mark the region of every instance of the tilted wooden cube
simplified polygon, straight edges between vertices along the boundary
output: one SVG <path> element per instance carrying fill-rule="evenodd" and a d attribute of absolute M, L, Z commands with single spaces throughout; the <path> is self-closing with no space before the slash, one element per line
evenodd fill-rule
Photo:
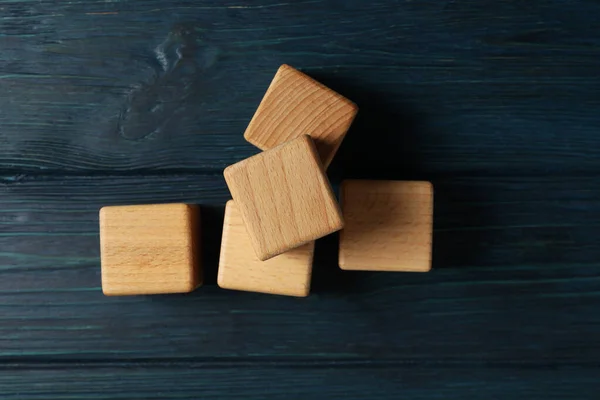
<path fill-rule="evenodd" d="M 351 101 L 301 72 L 288 65 L 282 65 L 277 72 L 244 134 L 246 140 L 263 150 L 267 150 L 306 133 L 314 139 L 323 164 L 327 168 L 331 162 L 357 113 L 358 107 Z"/>
<path fill-rule="evenodd" d="M 339 265 L 345 270 L 428 272 L 431 268 L 433 212 L 433 188 L 430 182 L 348 180 L 347 180 L 342 183 L 341 192 L 341 200 L 345 224 L 340 234 Z"/>
<path fill-rule="evenodd" d="M 293 296 L 304 297 L 309 294 L 314 250 L 314 241 L 264 261 L 259 260 L 255 254 L 247 231 L 242 219 L 241 214 L 234 201 L 230 200 L 226 206 L 218 273 L 218 284 L 221 288 Z"/>
<path fill-rule="evenodd" d="M 151 205 L 113 206 L 103 207 L 100 211 L 100 228 L 102 291 L 107 295 L 134 295 L 191 292 L 201 284 L 199 249 L 199 211 L 197 206 L 182 204 L 157 204 Z"/>
<path fill-rule="evenodd" d="M 224 176 L 233 198 L 240 210 L 252 244 L 259 260 L 265 260 L 341 229 L 343 225 L 342 215 L 320 160 L 312 139 L 305 134 L 295 139 L 225 168 Z"/>

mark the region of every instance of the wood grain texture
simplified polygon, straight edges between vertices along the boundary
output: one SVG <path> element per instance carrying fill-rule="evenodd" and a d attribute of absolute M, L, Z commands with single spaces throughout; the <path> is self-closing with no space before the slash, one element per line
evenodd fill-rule
<path fill-rule="evenodd" d="M 312 139 L 305 134 L 297 138 L 228 167 L 224 170 L 224 177 L 235 201 L 240 210 L 257 257 L 263 261 L 337 231 L 343 227 L 341 211 L 325 173 Z"/>
<path fill-rule="evenodd" d="M 340 234 L 339 265 L 342 270 L 427 272 L 431 269 L 432 254 L 433 206 L 433 188 L 430 182 L 361 180 L 345 180 L 341 186 L 341 201 L 345 224 Z"/>
<path fill-rule="evenodd" d="M 218 1 L 148 0 L 142 3 L 82 1 L 67 2 L 41 1 L 4 2 L 0 56 L 3 95 L 0 99 L 0 166 L 16 173 L 56 172 L 97 173 L 168 171 L 173 173 L 216 172 L 257 152 L 242 136 L 276 70 L 283 62 L 294 66 L 357 103 L 361 110 L 329 170 L 336 175 L 369 179 L 363 167 L 352 162 L 361 156 L 373 176 L 401 170 L 415 179 L 429 179 L 433 174 L 456 175 L 484 174 L 520 176 L 525 169 L 532 174 L 595 174 L 600 168 L 598 127 L 600 123 L 600 78 L 596 70 L 600 49 L 600 30 L 592 16 L 600 13 L 600 4 L 586 0 L 563 3 L 552 0 L 531 0 L 528 5 L 490 0 L 444 3 L 434 0 L 411 2 L 376 0 L 370 2 L 348 1 L 333 14 L 331 3 L 318 1 L 296 3 L 265 0 L 238 9 L 239 3 Z"/>
<path fill-rule="evenodd" d="M 197 206 L 182 204 L 151 204 L 149 205 L 108 206 L 101 208 L 99 216 L 102 278 L 102 290 L 105 295 L 131 295 L 177 293 L 191 292 L 201 284 L 199 260 L 198 235 L 198 221 L 199 215 Z"/>
<path fill-rule="evenodd" d="M 228 201 L 226 205 L 220 254 L 217 281 L 220 288 L 302 297 L 309 296 L 314 252 L 314 241 L 265 261 L 261 261 L 256 257 L 241 214 L 233 201 Z"/>
<path fill-rule="evenodd" d="M 435 180 L 434 265 L 429 274 L 405 274 L 341 271 L 337 265 L 338 240 L 334 235 L 317 241 L 310 297 L 302 299 L 221 290 L 216 284 L 223 209 L 229 195 L 222 176 L 183 175 L 134 177 L 28 177 L 0 186 L 0 319 L 1 323 L 0 362 L 27 360 L 52 363 L 59 360 L 92 362 L 139 360 L 203 360 L 207 363 L 232 360 L 231 373 L 236 372 L 236 362 L 269 362 L 275 359 L 321 363 L 349 360 L 393 362 L 427 370 L 435 366 L 485 371 L 496 366 L 504 370 L 497 377 L 514 376 L 547 370 L 597 368 L 600 351 L 600 254 L 596 234 L 600 225 L 600 180 L 593 178 L 459 178 Z M 202 232 L 216 232 L 202 238 L 205 285 L 189 295 L 105 297 L 101 293 L 98 236 L 98 209 L 107 203 L 146 204 L 151 201 L 201 204 Z M 347 391 L 359 383 L 348 380 Z"/>
<path fill-rule="evenodd" d="M 263 150 L 267 150 L 304 134 L 309 135 L 314 140 L 323 165 L 327 168 L 335 155 L 356 115 L 358 108 L 354 103 L 294 68 L 284 64 L 279 68 L 249 125 L 244 134 L 246 140 Z"/>
<path fill-rule="evenodd" d="M 255 2 L 159 0 L 138 1 L 2 1 L 0 13 L 0 387 L 3 399 L 132 399 L 200 397 L 259 399 L 269 398 L 428 399 L 596 399 L 599 392 L 600 226 L 600 114 L 598 62 L 600 55 L 599 3 L 594 1 L 393 1 L 347 2 L 259 0 Z M 334 188 L 345 179 L 431 180 L 436 189 L 432 272 L 425 274 L 399 274 L 341 271 L 337 266 L 337 240 L 334 234 L 316 242 L 311 297 L 300 299 L 221 290 L 216 284 L 224 202 L 231 199 L 221 173 L 225 167 L 259 152 L 242 137 L 277 68 L 287 62 L 357 103 L 361 109 L 328 170 Z M 202 239 L 205 286 L 200 290 L 183 295 L 106 297 L 101 292 L 98 209 L 106 204 L 144 204 L 182 202 L 202 206 Z"/>
<path fill-rule="evenodd" d="M 498 398 L 511 398 L 516 394 L 535 400 L 561 400 L 573 398 L 580 400 L 596 400 L 600 386 L 597 369 L 589 368 L 555 368 L 542 369 L 522 368 L 517 371 L 509 366 L 478 368 L 433 365 L 427 368 L 409 365 L 366 363 L 327 363 L 319 366 L 309 363 L 273 362 L 256 365 L 242 361 L 208 363 L 172 363 L 166 364 L 136 363 L 97 365 L 83 363 L 78 366 L 59 364 L 54 370 L 37 365 L 17 365 L 18 369 L 5 371 L 0 374 L 0 385 L 3 389 L 3 398 L 8 400 L 39 399 L 107 398 L 112 399 L 196 399 L 200 390 L 207 397 L 215 396 L 225 399 L 250 398 L 291 400 L 344 398 L 353 400 L 398 398 L 399 394 L 415 400 L 424 400 L 440 398 L 451 400 L 478 399 L 492 395 Z"/>

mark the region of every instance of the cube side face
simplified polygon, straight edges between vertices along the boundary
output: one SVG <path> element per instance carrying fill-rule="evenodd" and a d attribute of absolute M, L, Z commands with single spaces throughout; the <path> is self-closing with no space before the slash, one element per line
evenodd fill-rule
<path fill-rule="evenodd" d="M 189 284 L 185 292 L 190 292 L 201 286 L 203 283 L 203 271 L 201 267 L 201 258 L 202 254 L 201 243 L 201 222 L 200 207 L 196 205 L 186 205 L 188 209 L 188 223 L 189 228 L 187 228 L 191 235 L 191 240 L 189 243 L 189 252 L 190 256 L 189 269 Z"/>
<path fill-rule="evenodd" d="M 343 228 L 343 221 L 341 212 L 310 137 L 304 135 L 285 144 L 259 154 L 227 168 L 224 173 L 228 186 L 245 222 L 251 240 L 257 256 L 261 260 L 265 260 Z"/>
<path fill-rule="evenodd" d="M 378 181 L 369 181 L 351 180 L 342 182 L 342 206 L 346 225 L 340 234 L 339 264 L 341 269 L 349 270 L 428 272 L 431 268 L 433 217 L 433 188 L 430 182 Z"/>
<path fill-rule="evenodd" d="M 315 141 L 318 152 L 325 168 L 329 166 L 342 142 L 358 111 L 358 107 L 351 101 L 299 71 L 287 65 L 282 65 L 277 72 L 250 123 L 244 135 L 247 141 L 263 150 L 270 149 L 303 134 L 309 134 Z"/>
<path fill-rule="evenodd" d="M 100 232 L 103 292 L 107 295 L 127 295 L 177 293 L 191 292 L 200 284 L 198 276 L 199 267 L 194 240 L 194 232 L 199 228 L 193 221 L 198 214 L 197 207 L 183 204 L 159 204 L 155 205 L 123 206 L 104 207 L 100 213 Z"/>
<path fill-rule="evenodd" d="M 304 297 L 309 294 L 314 250 L 314 242 L 305 245 L 265 261 L 259 260 L 255 255 L 240 212 L 233 201 L 229 201 L 226 206 L 218 274 L 218 284 L 221 288 L 235 290 L 300 297 Z"/>

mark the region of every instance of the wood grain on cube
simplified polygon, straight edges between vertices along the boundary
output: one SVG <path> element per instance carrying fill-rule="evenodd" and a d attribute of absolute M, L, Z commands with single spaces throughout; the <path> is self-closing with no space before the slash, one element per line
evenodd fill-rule
<path fill-rule="evenodd" d="M 284 144 L 256 155 L 226 168 L 224 175 L 233 198 L 240 210 L 257 256 L 260 260 L 265 260 L 341 229 L 343 225 L 342 215 L 312 140 L 309 136 L 303 135 Z"/>
<path fill-rule="evenodd" d="M 105 295 L 128 295 L 190 292 L 201 284 L 198 252 L 199 218 L 199 210 L 197 206 L 182 204 L 156 204 L 154 205 L 110 206 L 100 209 L 100 232 L 102 275 L 102 288 Z"/>
<path fill-rule="evenodd" d="M 329 166 L 332 160 L 357 113 L 358 107 L 351 101 L 301 72 L 288 65 L 281 65 L 244 134 L 246 140 L 263 150 L 269 149 L 304 134 L 310 135 L 315 141 L 320 156 L 325 167 Z"/>
<path fill-rule="evenodd" d="M 233 201 L 229 201 L 226 206 L 218 273 L 218 284 L 221 288 L 293 296 L 304 297 L 309 294 L 314 250 L 314 241 L 291 250 L 265 261 L 259 260 L 255 254 L 240 212 Z"/>
<path fill-rule="evenodd" d="M 431 270 L 433 211 L 433 188 L 430 182 L 348 180 L 347 180 L 342 183 L 341 194 L 342 207 L 345 221 L 345 226 L 340 235 L 339 263 L 341 268 L 347 270 L 392 271 L 404 271 L 425 272 Z"/>

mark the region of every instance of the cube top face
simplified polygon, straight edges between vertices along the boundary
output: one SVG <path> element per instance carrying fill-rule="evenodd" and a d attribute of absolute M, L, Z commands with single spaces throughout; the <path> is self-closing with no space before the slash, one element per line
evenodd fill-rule
<path fill-rule="evenodd" d="M 341 192 L 341 200 L 345 223 L 344 229 L 340 234 L 339 265 L 344 270 L 394 271 L 428 272 L 431 268 L 433 214 L 433 186 L 428 182 L 347 180 L 342 183 Z"/>
<path fill-rule="evenodd" d="M 282 65 L 277 72 L 249 125 L 244 134 L 246 140 L 263 150 L 267 150 L 292 139 L 302 134 L 310 135 L 315 141 L 316 146 L 324 166 L 328 167 L 332 160 L 357 113 L 358 109 L 354 103 L 301 72 L 287 65 Z"/>
<path fill-rule="evenodd" d="M 309 294 L 314 250 L 314 241 L 265 261 L 260 261 L 255 254 L 240 212 L 233 201 L 229 201 L 226 206 L 218 274 L 218 284 L 221 288 L 290 296 L 304 297 Z"/>
<path fill-rule="evenodd" d="M 107 295 L 130 295 L 191 292 L 200 284 L 196 254 L 198 213 L 198 207 L 184 204 L 157 204 L 152 205 L 114 206 L 105 207 L 100 210 L 100 234 L 103 292 Z"/>
<path fill-rule="evenodd" d="M 304 135 L 296 139 L 225 168 L 224 176 L 233 198 L 242 215 L 251 241 L 257 257 L 263 261 L 343 228 L 342 215 L 311 138 Z"/>

